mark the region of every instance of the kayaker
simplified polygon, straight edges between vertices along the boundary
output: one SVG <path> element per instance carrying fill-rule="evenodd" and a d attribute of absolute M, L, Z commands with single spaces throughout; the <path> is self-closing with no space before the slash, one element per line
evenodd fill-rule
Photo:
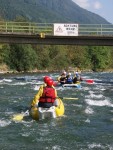
<path fill-rule="evenodd" d="M 48 80 L 52 80 L 53 79 L 49 76 L 45 76 L 43 79 L 44 83 L 45 86 Z"/>
<path fill-rule="evenodd" d="M 73 82 L 73 78 L 70 72 L 69 72 L 67 76 L 66 77 L 66 84 L 72 84 Z"/>
<path fill-rule="evenodd" d="M 65 84 L 66 82 L 66 72 L 64 71 L 58 78 L 58 82 L 62 83 L 60 84 Z"/>
<path fill-rule="evenodd" d="M 54 81 L 50 78 L 46 76 L 45 78 L 44 76 L 44 80 L 45 84 L 40 86 L 38 93 L 37 93 L 32 101 L 31 107 L 36 107 L 36 106 L 44 108 L 49 108 L 53 106 L 57 106 L 58 105 L 57 102 L 57 92 L 53 85 Z"/>

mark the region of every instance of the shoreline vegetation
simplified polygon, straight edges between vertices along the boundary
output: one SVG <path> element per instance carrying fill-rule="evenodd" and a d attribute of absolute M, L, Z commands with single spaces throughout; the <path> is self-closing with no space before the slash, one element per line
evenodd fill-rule
<path fill-rule="evenodd" d="M 14 70 L 10 70 L 6 65 L 2 65 L 1 67 L 0 65 L 0 75 L 3 74 L 1 75 L 6 74 L 15 74 L 30 73 L 43 73 L 56 72 L 60 72 L 63 70 L 47 70 L 49 69 L 42 70 L 34 69 L 36 70 L 26 71 L 19 71 L 21 72 Z M 113 72 L 113 68 L 109 69 L 107 69 L 95 71 L 88 69 L 78 69 L 82 72 L 107 72 L 112 73 Z M 73 72 L 77 70 L 77 68 L 70 68 L 65 71 L 69 72 Z"/>
<path fill-rule="evenodd" d="M 33 73 L 55 72 L 61 72 L 62 70 L 66 70 L 66 72 L 71 72 L 79 70 L 82 72 L 113 72 L 113 58 L 112 60 L 113 52 L 113 47 L 97 46 L 71 46 L 65 45 L 67 46 L 61 45 L 32 45 L 26 44 L 28 45 L 20 44 L 13 44 L 11 45 L 7 44 L 3 44 L 5 45 L 1 45 L 0 52 L 0 74 L 8 74 Z"/>

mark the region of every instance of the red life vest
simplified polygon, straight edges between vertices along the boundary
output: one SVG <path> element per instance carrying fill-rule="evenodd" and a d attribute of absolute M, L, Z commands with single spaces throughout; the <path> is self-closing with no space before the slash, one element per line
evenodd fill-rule
<path fill-rule="evenodd" d="M 55 89 L 53 87 L 47 86 L 43 88 L 43 93 L 39 100 L 39 102 L 48 103 L 54 103 L 56 97 L 55 94 Z"/>

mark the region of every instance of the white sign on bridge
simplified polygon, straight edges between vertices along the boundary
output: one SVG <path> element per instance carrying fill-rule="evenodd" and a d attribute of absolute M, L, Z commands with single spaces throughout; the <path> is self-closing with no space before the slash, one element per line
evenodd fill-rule
<path fill-rule="evenodd" d="M 61 24 L 55 23 L 54 26 L 54 35 L 57 36 L 78 36 L 78 24 L 72 24 L 74 23 L 68 24 Z"/>

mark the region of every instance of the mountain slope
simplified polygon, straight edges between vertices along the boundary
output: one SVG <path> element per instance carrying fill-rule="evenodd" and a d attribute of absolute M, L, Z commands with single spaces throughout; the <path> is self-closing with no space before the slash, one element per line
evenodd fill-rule
<path fill-rule="evenodd" d="M 0 16 L 1 16 L 7 20 L 13 21 L 17 16 L 22 16 L 30 21 L 42 23 L 49 22 L 47 23 L 62 22 L 66 22 L 70 23 L 74 22 L 74 23 L 93 24 L 107 24 L 108 22 L 103 18 L 96 14 L 90 12 L 80 7 L 71 0 L 0 0 Z"/>

